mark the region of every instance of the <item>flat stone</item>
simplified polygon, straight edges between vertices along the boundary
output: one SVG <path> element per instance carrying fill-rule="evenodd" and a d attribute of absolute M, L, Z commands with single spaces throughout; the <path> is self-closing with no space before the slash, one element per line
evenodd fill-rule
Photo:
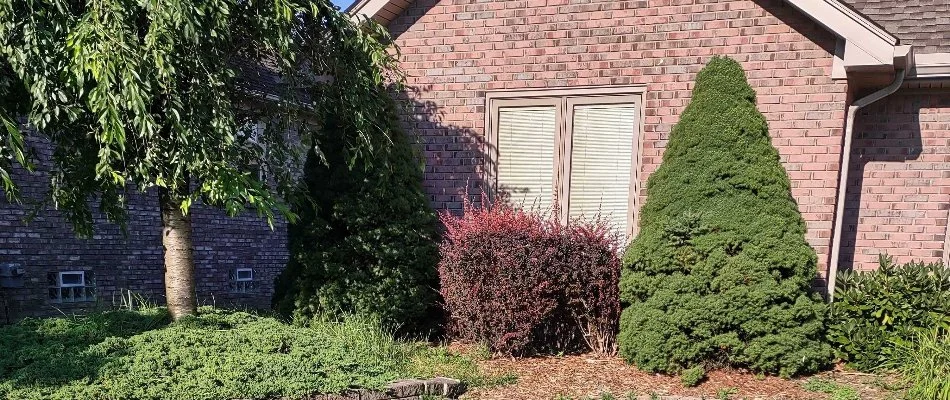
<path fill-rule="evenodd" d="M 384 393 L 393 398 L 399 399 L 414 396 L 420 396 L 426 393 L 426 381 L 414 379 L 398 381 L 389 385 Z"/>
<path fill-rule="evenodd" d="M 437 377 L 427 381 L 427 385 L 426 386 L 428 394 L 443 396 L 449 398 L 456 398 L 465 392 L 466 386 L 460 380 L 443 377 Z"/>

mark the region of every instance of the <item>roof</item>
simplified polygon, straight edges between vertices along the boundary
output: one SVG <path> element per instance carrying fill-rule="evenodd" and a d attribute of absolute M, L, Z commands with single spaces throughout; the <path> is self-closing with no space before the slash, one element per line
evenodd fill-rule
<path fill-rule="evenodd" d="M 832 77 L 838 79 L 846 78 L 850 72 L 890 73 L 900 69 L 909 69 L 910 79 L 943 78 L 950 76 L 950 0 L 784 0 L 840 38 L 841 53 L 836 54 Z M 355 18 L 370 18 L 386 26 L 410 6 L 413 0 L 357 0 L 345 11 Z"/>
<path fill-rule="evenodd" d="M 913 45 L 916 53 L 927 53 L 950 52 L 950 1 L 946 0 L 841 0 L 898 38 L 901 44 Z"/>

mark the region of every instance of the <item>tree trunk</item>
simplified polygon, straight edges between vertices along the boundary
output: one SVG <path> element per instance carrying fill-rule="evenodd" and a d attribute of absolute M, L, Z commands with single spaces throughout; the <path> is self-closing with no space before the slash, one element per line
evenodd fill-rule
<path fill-rule="evenodd" d="M 192 228 L 190 216 L 184 214 L 181 209 L 181 202 L 173 197 L 166 189 L 160 189 L 160 200 L 163 228 L 162 240 L 164 249 L 165 284 L 167 307 L 174 321 L 186 315 L 195 315 L 197 311 L 195 269 L 193 255 Z"/>

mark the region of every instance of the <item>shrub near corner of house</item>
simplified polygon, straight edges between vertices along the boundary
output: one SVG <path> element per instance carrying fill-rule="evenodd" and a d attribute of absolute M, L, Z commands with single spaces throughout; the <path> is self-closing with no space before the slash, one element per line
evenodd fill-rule
<path fill-rule="evenodd" d="M 422 186 L 423 165 L 408 136 L 398 126 L 395 101 L 384 112 L 390 116 L 389 143 L 353 160 L 342 132 L 350 128 L 339 118 L 331 114 L 326 117 L 318 137 L 323 155 L 311 151 L 305 164 L 303 182 L 309 198 L 298 202 L 294 210 L 301 218 L 288 228 L 290 259 L 287 266 L 275 282 L 274 307 L 279 314 L 303 322 L 313 319 L 334 318 L 354 314 L 369 316 L 397 329 L 399 335 L 426 336 L 439 330 L 442 318 L 437 299 L 438 219 L 428 202 Z M 385 91 L 379 96 L 390 96 Z"/>
<path fill-rule="evenodd" d="M 442 258 L 439 267 L 441 289 L 450 322 L 448 332 L 457 339 L 485 343 L 495 352 L 520 356 L 543 352 L 567 352 L 588 349 L 607 354 L 614 352 L 619 313 L 617 237 L 606 223 L 575 221 L 565 227 L 552 218 L 498 204 L 480 209 L 467 205 L 461 217 L 446 213 L 441 216 L 447 231 L 441 247 Z"/>
<path fill-rule="evenodd" d="M 817 271 L 817 256 L 805 239 L 805 225 L 791 192 L 790 182 L 776 149 L 771 144 L 766 120 L 756 107 L 755 92 L 747 82 L 740 63 L 728 58 L 715 57 L 698 73 L 691 101 L 673 128 L 659 168 L 649 177 L 645 202 L 640 214 L 640 232 L 624 254 L 620 293 L 624 305 L 619 338 L 621 356 L 647 371 L 674 373 L 700 365 L 715 366 L 728 365 L 787 376 L 813 372 L 831 363 L 831 347 L 824 342 L 827 305 L 809 289 Z"/>
<path fill-rule="evenodd" d="M 896 266 L 889 256 L 881 255 L 878 270 L 863 272 L 849 272 L 839 275 L 831 311 L 832 321 L 828 335 L 840 358 L 844 360 L 853 368 L 864 371 L 869 371 L 891 364 L 895 357 L 895 350 L 903 342 L 914 342 L 919 334 L 935 331 L 941 336 L 950 332 L 950 269 L 941 263 L 931 263 L 913 262 Z"/>

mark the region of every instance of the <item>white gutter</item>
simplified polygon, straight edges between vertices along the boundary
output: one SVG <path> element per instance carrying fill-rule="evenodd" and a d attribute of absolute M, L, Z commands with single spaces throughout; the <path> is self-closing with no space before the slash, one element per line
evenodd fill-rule
<path fill-rule="evenodd" d="M 903 83 L 906 75 L 906 69 L 898 69 L 894 81 L 886 87 L 855 101 L 848 109 L 845 128 L 837 196 L 836 203 L 835 219 L 833 228 L 833 235 L 827 280 L 828 298 L 830 303 L 833 299 L 839 263 L 841 243 L 841 232 L 843 228 L 843 220 L 850 163 L 850 155 L 853 136 L 854 121 L 858 110 L 890 95 L 897 91 Z"/>

